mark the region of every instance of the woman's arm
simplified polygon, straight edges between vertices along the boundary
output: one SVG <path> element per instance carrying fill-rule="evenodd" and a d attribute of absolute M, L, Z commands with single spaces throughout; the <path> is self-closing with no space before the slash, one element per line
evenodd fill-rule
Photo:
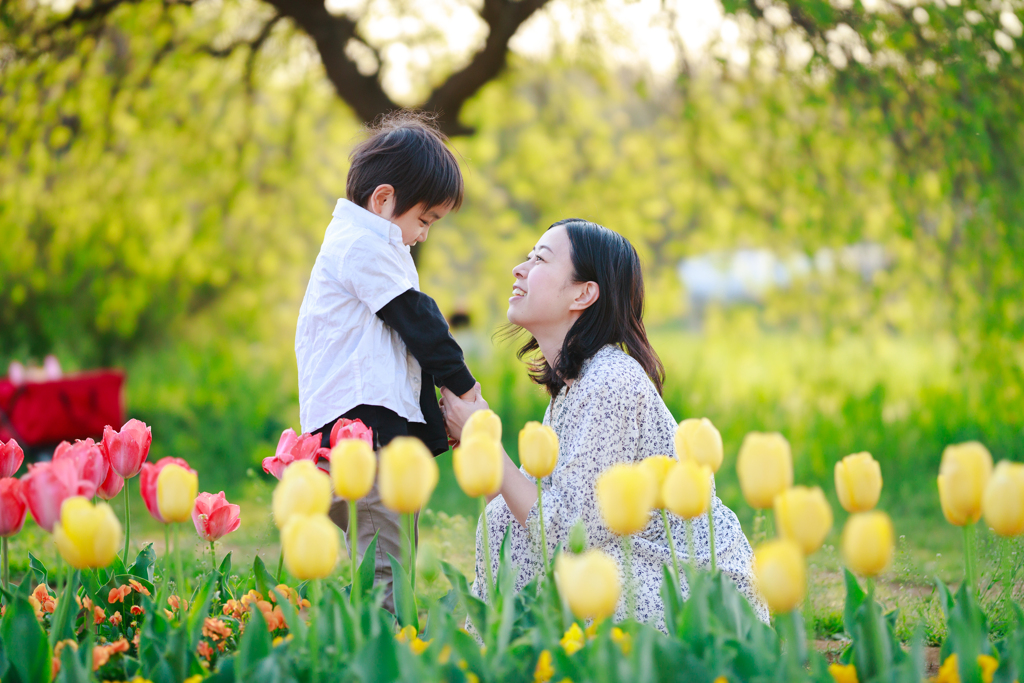
<path fill-rule="evenodd" d="M 502 447 L 504 473 L 500 492 L 513 515 L 525 527 L 527 517 L 537 500 L 537 492 L 535 483 L 524 476 Z M 468 402 L 461 399 L 446 388 L 441 388 L 442 404 L 449 435 L 456 440 L 460 439 L 463 426 L 471 414 L 477 411 L 488 409 L 488 405 L 481 395 L 474 402 Z"/>

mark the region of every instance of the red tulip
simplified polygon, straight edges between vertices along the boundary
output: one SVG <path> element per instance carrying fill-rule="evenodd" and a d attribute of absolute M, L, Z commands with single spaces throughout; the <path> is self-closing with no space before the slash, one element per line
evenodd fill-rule
<path fill-rule="evenodd" d="M 28 472 L 22 478 L 24 496 L 29 509 L 37 523 L 48 532 L 52 532 L 55 522 L 59 520 L 61 506 L 64 500 L 72 496 L 79 495 L 90 498 L 94 495 L 95 489 L 90 481 L 79 480 L 77 469 L 74 462 L 68 459 L 30 465 Z"/>
<path fill-rule="evenodd" d="M 0 477 L 13 477 L 21 465 L 24 459 L 24 454 L 22 449 L 18 443 L 12 438 L 5 444 L 0 440 Z"/>
<path fill-rule="evenodd" d="M 310 460 L 316 463 L 322 459 L 329 462 L 330 449 L 320 447 L 321 440 L 320 436 L 308 434 L 297 435 L 291 427 L 282 432 L 275 456 L 264 458 L 263 463 L 264 471 L 280 479 L 286 467 L 296 460 Z"/>
<path fill-rule="evenodd" d="M 192 513 L 192 518 L 198 534 L 201 538 L 209 542 L 213 542 L 238 529 L 240 525 L 240 505 L 228 503 L 223 491 L 215 495 L 205 492 L 200 493 L 196 498 Z"/>
<path fill-rule="evenodd" d="M 144 423 L 136 419 L 130 419 L 119 432 L 115 432 L 110 426 L 105 427 L 102 441 L 111 465 L 116 473 L 125 479 L 130 479 L 139 473 L 148 456 L 152 440 L 151 428 Z"/>
<path fill-rule="evenodd" d="M 176 464 L 193 473 L 197 472 L 190 467 L 186 461 L 180 458 L 164 457 L 154 463 L 142 463 L 140 479 L 140 491 L 148 511 L 157 520 L 161 522 L 166 521 L 160 516 L 157 500 L 157 479 L 161 470 L 168 464 Z"/>
<path fill-rule="evenodd" d="M 53 461 L 67 460 L 72 462 L 75 466 L 80 480 L 92 483 L 92 492 L 86 497 L 91 497 L 104 481 L 109 465 L 104 455 L 102 448 L 91 439 L 79 440 L 72 444 L 66 441 L 58 445 L 53 456 Z"/>
<path fill-rule="evenodd" d="M 372 429 L 368 427 L 360 420 L 339 419 L 335 424 L 331 432 L 329 441 L 331 448 L 337 445 L 338 441 L 345 439 L 359 439 L 365 441 L 372 449 L 374 445 Z"/>
<path fill-rule="evenodd" d="M 101 498 L 105 500 L 110 500 L 120 493 L 124 485 L 124 480 L 113 468 L 108 461 L 104 461 L 107 463 L 107 472 L 105 478 L 97 490 L 96 494 Z"/>
<path fill-rule="evenodd" d="M 0 536 L 7 537 L 17 534 L 21 529 L 26 518 L 27 504 L 24 495 L 24 486 L 21 480 L 11 477 L 0 478 Z"/>

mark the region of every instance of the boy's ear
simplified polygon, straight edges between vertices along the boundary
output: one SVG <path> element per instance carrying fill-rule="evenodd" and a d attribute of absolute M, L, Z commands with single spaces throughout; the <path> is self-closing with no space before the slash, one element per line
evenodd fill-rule
<path fill-rule="evenodd" d="M 395 198 L 395 191 L 392 185 L 387 184 L 377 185 L 369 199 L 367 209 L 373 213 L 385 218 L 390 219 L 394 210 Z"/>

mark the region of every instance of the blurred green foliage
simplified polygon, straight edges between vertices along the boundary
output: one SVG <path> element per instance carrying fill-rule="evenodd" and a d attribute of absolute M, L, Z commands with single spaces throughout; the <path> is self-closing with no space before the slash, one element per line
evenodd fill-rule
<path fill-rule="evenodd" d="M 870 449 L 884 463 L 889 503 L 909 514 L 939 510 L 929 481 L 945 443 L 981 437 L 998 457 L 1024 458 L 1024 181 L 1024 89 L 1019 53 L 992 46 L 990 38 L 1003 10 L 973 3 L 929 9 L 925 24 L 902 9 L 880 14 L 797 0 L 786 7 L 818 55 L 806 68 L 783 69 L 777 58 L 786 34 L 743 14 L 741 24 L 755 26 L 749 70 L 722 63 L 683 73 L 675 83 L 657 87 L 585 62 L 515 63 L 467 106 L 462 118 L 480 132 L 453 143 L 463 158 L 468 193 L 464 208 L 434 229 L 420 259 L 422 285 L 446 310 L 471 312 L 475 327 L 463 337 L 489 400 L 504 419 L 510 453 L 523 421 L 541 418 L 546 401 L 505 347 L 492 352 L 489 336 L 502 321 L 513 268 L 552 221 L 572 215 L 593 219 L 627 235 L 645 260 L 649 323 L 669 372 L 665 398 L 675 416 L 708 415 L 720 426 L 730 454 L 750 428 L 780 430 L 794 443 L 800 481 L 829 482 L 832 462 L 850 452 Z M 102 31 L 78 35 L 45 53 L 0 28 L 0 235 L 0 361 L 58 353 L 69 369 L 111 364 L 127 367 L 129 412 L 154 425 L 154 456 L 185 456 L 204 473 L 204 488 L 230 487 L 272 450 L 282 427 L 297 426 L 293 333 L 299 302 L 334 201 L 343 193 L 348 151 L 358 138 L 358 124 L 327 85 L 304 37 L 283 22 L 255 58 L 240 50 L 215 59 L 196 46 L 214 43 L 226 27 L 263 17 L 263 9 L 244 3 L 157 6 L 146 2 L 117 8 Z M 868 278 L 850 267 L 810 273 L 743 306 L 691 311 L 676 270 L 682 258 L 741 248 L 768 248 L 783 259 L 867 243 L 883 248 L 887 267 Z M 459 509 L 448 467 L 434 505 Z M 728 503 L 739 491 L 727 470 L 718 485 Z M 838 21 L 854 28 L 846 47 L 831 31 Z M 761 5 L 725 9 L 759 16 Z M 875 56 L 858 62 L 854 42 Z"/>

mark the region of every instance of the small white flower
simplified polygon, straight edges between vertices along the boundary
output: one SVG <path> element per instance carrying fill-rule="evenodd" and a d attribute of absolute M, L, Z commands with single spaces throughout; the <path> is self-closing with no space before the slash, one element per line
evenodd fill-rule
<path fill-rule="evenodd" d="M 1000 14 L 1000 22 L 1005 32 L 1011 36 L 1019 38 L 1024 34 L 1024 26 L 1019 18 L 1013 12 L 1005 11 Z"/>
<path fill-rule="evenodd" d="M 964 15 L 965 19 L 972 25 L 976 25 L 984 21 L 984 16 L 979 12 L 975 10 L 967 10 Z"/>
<path fill-rule="evenodd" d="M 1013 51 L 1015 45 L 1013 40 L 1009 35 L 998 29 L 994 31 L 994 41 L 998 47 L 1007 52 Z"/>
<path fill-rule="evenodd" d="M 927 11 L 922 7 L 916 7 L 912 13 L 913 19 L 918 23 L 923 25 L 929 23 L 929 15 Z"/>

